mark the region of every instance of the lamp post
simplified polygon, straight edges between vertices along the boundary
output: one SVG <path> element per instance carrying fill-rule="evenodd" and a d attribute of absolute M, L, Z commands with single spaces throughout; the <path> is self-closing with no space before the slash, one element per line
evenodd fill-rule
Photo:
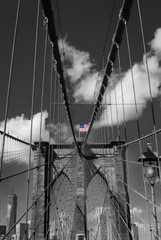
<path fill-rule="evenodd" d="M 158 181 L 159 183 L 160 177 L 158 162 L 158 158 L 157 155 L 153 152 L 152 151 L 151 145 L 148 142 L 147 147 L 147 152 L 143 152 L 143 156 L 137 160 L 139 161 L 137 162 L 141 162 L 143 163 L 144 171 L 144 176 L 146 180 L 147 183 L 150 184 L 151 188 L 151 192 L 153 207 L 154 226 L 155 228 L 156 234 L 155 238 L 156 240 L 159 239 L 158 221 L 157 218 L 156 202 L 155 195 L 155 183 L 156 185 Z M 159 157 L 159 161 L 161 160 Z"/>

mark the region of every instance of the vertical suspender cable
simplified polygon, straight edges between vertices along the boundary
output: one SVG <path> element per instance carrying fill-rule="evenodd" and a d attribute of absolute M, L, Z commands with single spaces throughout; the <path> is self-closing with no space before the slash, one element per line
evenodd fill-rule
<path fill-rule="evenodd" d="M 138 11 L 139 15 L 140 26 L 141 30 L 142 40 L 143 47 L 145 59 L 145 63 L 147 72 L 147 76 L 148 80 L 149 90 L 150 100 L 151 108 L 153 123 L 154 134 L 155 138 L 155 142 L 157 154 L 158 164 L 160 174 L 161 172 L 161 167 L 159 159 L 159 155 L 158 142 L 156 131 L 156 124 L 154 111 L 154 107 L 152 95 L 151 85 L 149 69 L 147 58 L 147 54 L 145 44 L 145 40 L 143 27 L 143 23 L 141 13 L 140 5 L 139 0 L 137 0 Z"/>
<path fill-rule="evenodd" d="M 52 85 L 53 77 L 53 69 L 52 54 L 52 46 L 51 49 L 51 54 L 50 69 L 50 86 L 49 101 L 49 141 L 48 156 L 48 163 L 50 162 L 52 165 L 53 161 L 53 143 L 51 148 L 51 129 L 52 113 L 52 101 L 53 97 L 52 99 L 53 93 L 53 83 Z"/>
<path fill-rule="evenodd" d="M 32 94 L 31 107 L 31 111 L 30 115 L 31 119 L 30 134 L 30 140 L 29 157 L 28 170 L 27 187 L 27 205 L 26 209 L 28 209 L 29 205 L 29 199 L 30 191 L 29 193 L 30 187 L 30 175 L 31 161 L 32 143 L 32 138 L 33 124 L 33 120 L 34 102 L 35 85 L 36 75 L 36 65 L 37 51 L 38 33 L 39 18 L 39 14 L 40 0 L 38 0 L 37 7 L 37 11 L 36 28 L 35 42 L 34 51 L 34 57 L 33 70 L 32 87 Z M 26 210 L 27 211 L 26 216 L 26 237 L 25 235 L 26 240 L 27 240 L 27 231 L 28 215 L 28 211 Z"/>
<path fill-rule="evenodd" d="M 62 124 L 65 124 L 64 113 L 64 102 L 63 95 L 61 92 L 61 118 Z M 61 144 L 63 144 L 63 137 L 62 135 Z M 62 151 L 64 150 L 61 149 L 62 154 L 63 152 Z"/>
<path fill-rule="evenodd" d="M 99 141 L 102 145 L 101 133 L 102 129 L 102 121 L 100 121 L 99 135 Z M 100 120 L 101 113 L 100 112 L 101 110 L 99 108 L 98 113 L 98 117 Z M 102 150 L 102 149 L 101 148 L 101 150 Z"/>
<path fill-rule="evenodd" d="M 14 31 L 13 41 L 12 46 L 11 58 L 10 65 L 9 74 L 8 85 L 7 94 L 5 110 L 4 128 L 3 132 L 2 147 L 1 157 L 0 170 L 0 178 L 1 180 L 3 164 L 3 160 L 5 144 L 5 138 L 7 123 L 8 114 L 10 99 L 11 87 L 12 81 L 13 65 L 15 49 L 17 33 L 18 21 L 19 17 L 20 7 L 21 0 L 18 0 L 18 2 L 16 16 Z"/>
<path fill-rule="evenodd" d="M 108 103 L 107 94 L 105 91 L 105 104 L 106 102 L 105 111 L 105 116 L 107 121 L 106 134 L 107 135 L 106 140 L 107 138 L 106 143 L 110 141 L 110 137 L 109 124 L 108 120 L 109 120 L 108 112 L 107 107 L 108 109 Z M 110 154 L 110 150 L 108 151 L 106 147 L 106 154 Z M 107 92 L 107 89 L 106 90 Z"/>
<path fill-rule="evenodd" d="M 116 112 L 117 126 L 117 131 L 118 141 L 120 141 L 120 131 L 119 122 L 118 109 L 117 98 L 116 87 L 115 85 L 114 90 L 115 101 L 116 107 Z"/>
<path fill-rule="evenodd" d="M 57 124 L 57 120 L 58 112 L 57 114 L 58 110 L 58 95 L 57 97 L 58 91 L 57 92 L 58 79 L 56 69 L 56 61 L 54 64 L 55 71 L 54 78 L 55 83 L 54 86 L 54 100 L 53 105 L 54 103 L 53 108 L 53 129 L 54 131 Z M 57 143 L 57 136 L 56 134 L 55 137 L 55 143 Z M 58 155 L 58 143 L 57 145 L 57 148 L 56 149 Z M 57 135 L 57 130 L 56 129 L 56 133 Z"/>
<path fill-rule="evenodd" d="M 62 118 L 61 114 L 62 108 L 61 102 L 62 100 L 62 96 L 61 93 L 62 95 L 61 89 L 61 85 L 59 85 L 59 120 L 60 126 L 62 126 L 62 121 L 61 116 Z M 59 138 L 60 150 L 60 155 L 61 153 L 61 134 L 63 130 L 62 127 L 60 127 L 60 134 Z"/>
<path fill-rule="evenodd" d="M 45 38 L 44 53 L 43 68 L 43 75 L 42 79 L 41 94 L 41 101 L 40 114 L 41 112 L 40 119 L 40 124 L 39 139 L 39 155 L 40 153 L 40 146 L 41 142 L 42 130 L 42 116 L 43 108 L 44 96 L 44 92 L 45 76 L 45 71 L 46 59 L 47 43 L 47 22 L 43 23 L 45 24 Z"/>
<path fill-rule="evenodd" d="M 94 109 L 93 114 L 91 118 L 89 129 L 85 137 L 84 142 L 83 144 L 87 143 L 86 142 L 92 127 L 96 118 L 97 113 L 101 103 L 105 90 L 108 85 L 108 80 L 109 80 L 107 76 L 110 76 L 112 72 L 112 67 L 115 61 L 117 52 L 117 45 L 121 45 L 122 38 L 125 28 L 125 22 L 127 22 L 129 18 L 131 9 L 133 4 L 133 0 L 124 0 L 121 11 L 119 15 L 119 19 L 117 25 L 113 39 L 110 52 L 109 54 L 108 61 L 106 65 L 105 72 L 101 87 L 100 86 L 100 91 L 97 100 L 97 102 Z"/>
<path fill-rule="evenodd" d="M 149 68 L 147 58 L 147 54 L 145 44 L 145 40 L 143 26 L 142 16 L 141 15 L 140 2 L 141 1 L 137 0 L 137 2 L 139 17 L 140 25 L 142 38 L 143 50 L 144 50 L 145 62 L 147 73 L 148 83 L 149 89 L 149 93 L 150 99 L 151 109 L 153 124 L 154 133 L 155 141 L 157 156 L 157 162 L 159 169 L 159 173 L 161 173 L 161 166 L 159 157 L 159 153 L 158 142 L 156 131 L 156 124 L 154 111 L 153 96 L 152 98 L 151 82 Z M 158 238 L 158 232 L 156 232 L 156 238 Z"/>
<path fill-rule="evenodd" d="M 104 108 L 102 106 L 102 120 L 104 129 L 103 132 L 103 145 L 105 143 L 106 145 L 106 120 L 104 112 L 105 112 Z M 102 59 L 103 59 L 102 64 L 103 72 L 105 68 L 105 62 L 104 55 L 103 53 Z M 103 155 L 106 154 L 106 148 L 104 148 L 103 151 Z M 106 98 L 104 94 L 104 100 L 105 98 L 104 103 L 106 104 Z M 106 41 L 105 42 L 107 41 L 107 35 L 106 37 Z M 106 105 L 105 106 L 106 109 Z M 105 49 L 105 46 L 104 47 Z"/>
<path fill-rule="evenodd" d="M 124 98 L 123 89 L 121 69 L 120 51 L 118 48 L 118 56 L 119 72 L 119 79 L 121 82 L 121 92 L 122 104 L 123 118 L 124 128 L 125 142 L 127 142 L 127 135 L 126 122 L 125 111 Z M 130 201 L 131 203 L 130 199 L 131 195 L 130 193 L 129 195 L 129 190 L 130 192 L 131 193 L 131 189 L 132 188 L 128 189 L 126 183 L 127 185 L 127 181 L 131 182 L 130 181 L 129 161 L 128 152 L 126 148 L 125 152 L 126 150 L 126 159 L 123 159 L 123 161 L 126 161 L 127 158 L 127 164 L 127 165 L 126 164 L 126 163 L 123 163 L 124 166 L 127 166 L 127 175 L 126 180 L 126 182 L 124 182 L 125 190 L 126 188 L 126 192 L 127 208 L 129 212 L 130 209 Z M 131 214 L 133 218 L 133 211 Z M 126 172 L 126 169 L 125 170 Z"/>
<path fill-rule="evenodd" d="M 106 144 L 107 143 L 106 130 L 106 122 L 105 113 L 104 115 L 104 119 L 103 117 L 104 124 L 103 122 L 104 130 L 104 143 Z M 104 154 L 106 154 L 106 148 L 104 148 Z M 105 111 L 104 109 L 103 111 Z M 104 97 L 105 97 L 105 96 L 104 95 Z M 102 113 L 102 115 L 103 115 L 103 114 Z"/>
<path fill-rule="evenodd" d="M 60 92 L 61 96 L 60 100 L 61 100 L 60 105 L 61 109 L 60 107 L 61 112 L 60 113 L 61 124 L 63 127 L 62 123 L 63 125 L 63 95 L 61 90 L 61 94 Z M 62 144 L 63 140 L 63 133 L 62 131 L 62 136 L 60 140 L 60 144 Z M 61 155 L 62 153 L 62 145 L 61 147 Z M 63 132 L 63 129 L 62 130 Z"/>
<path fill-rule="evenodd" d="M 41 143 L 42 127 L 42 116 L 43 106 L 44 92 L 44 88 L 45 74 L 45 70 L 46 56 L 47 40 L 47 25 L 46 25 L 47 23 L 45 22 L 44 21 L 46 30 L 45 35 L 45 39 L 44 54 L 43 70 L 42 84 L 41 89 L 42 87 L 41 92 L 41 100 L 40 115 L 40 123 L 39 138 L 39 143 L 38 158 L 38 166 L 39 164 L 40 157 L 41 147 Z M 36 217 L 36 213 L 35 216 L 35 220 L 34 224 L 35 224 L 34 228 L 36 228 L 37 221 Z M 37 190 L 36 188 L 36 192 L 35 195 L 36 193 L 35 201 L 37 198 Z M 37 209 L 37 205 L 35 202 L 35 209 Z M 35 238 L 35 233 L 33 236 L 34 240 Z M 37 185 L 38 183 L 38 177 L 37 179 Z M 37 170 L 38 172 L 39 167 Z"/>
<path fill-rule="evenodd" d="M 132 68 L 131 54 L 129 41 L 128 32 L 127 26 L 125 26 L 126 34 L 127 43 L 128 53 L 130 68 L 132 82 L 133 92 L 134 98 L 135 110 L 135 114 L 137 126 L 138 136 L 139 140 L 140 150 L 141 155 L 142 155 L 141 142 L 140 140 L 141 136 L 141 131 L 140 129 L 139 118 L 137 104 L 136 91 L 135 89 L 134 76 Z"/>
<path fill-rule="evenodd" d="M 109 95 L 110 107 L 109 105 L 110 109 L 111 121 L 112 138 L 113 141 L 114 139 L 114 130 L 113 117 L 112 105 L 111 101 L 111 97 L 110 86 L 109 87 Z"/>
<path fill-rule="evenodd" d="M 50 90 L 49 105 L 49 149 L 48 156 L 50 157 L 51 154 L 51 161 L 53 161 L 53 143 L 52 145 L 52 149 L 50 149 L 51 141 L 51 127 L 52 121 L 51 123 L 52 119 L 52 110 L 53 104 L 52 106 L 53 92 L 53 68 L 52 53 L 52 46 L 51 49 L 51 54 L 50 69 Z"/>
<path fill-rule="evenodd" d="M 62 126 L 62 121 L 61 117 L 63 117 L 61 115 L 62 107 L 61 103 L 62 99 L 62 94 L 61 96 L 62 91 L 61 93 L 61 88 L 59 85 L 59 120 L 60 126 Z M 60 150 L 60 156 L 61 154 L 61 134 L 63 129 L 61 128 L 63 127 L 60 127 L 60 134 L 59 138 Z"/>
<path fill-rule="evenodd" d="M 60 115 L 60 86 L 59 81 L 60 83 L 59 75 L 58 78 L 58 83 L 57 87 L 58 97 L 58 110 L 57 117 L 58 131 L 58 136 L 57 140 L 58 148 L 58 154 L 60 154 L 60 134 L 61 130 Z"/>
<path fill-rule="evenodd" d="M 47 195 L 48 199 L 47 203 L 48 202 L 52 200 L 50 199 L 51 193 L 51 182 L 52 181 L 51 174 L 51 168 L 53 164 L 53 143 L 51 148 L 51 127 L 52 111 L 52 101 L 53 87 L 52 83 L 53 79 L 53 67 L 52 56 L 52 52 L 51 50 L 50 73 L 50 90 L 49 107 L 49 137 L 48 154 L 48 183 L 50 186 L 48 186 L 48 191 Z M 50 223 L 49 225 L 49 229 L 47 229 L 47 232 L 45 238 L 46 240 L 50 234 L 50 230 L 52 222 L 52 220 L 50 220 L 50 216 L 51 216 L 50 212 L 51 206 L 51 201 L 50 203 L 48 207 L 48 212 L 47 210 L 48 215 L 47 219 L 48 219 Z M 47 36 L 47 28 L 46 30 L 46 38 Z M 52 46 L 51 49 L 52 51 Z"/>
<path fill-rule="evenodd" d="M 104 62 L 105 56 L 104 57 L 105 53 L 107 42 L 109 36 L 110 26 L 111 28 L 112 19 L 113 15 L 116 2 L 116 0 L 114 0 L 113 3 L 109 19 L 109 22 L 105 38 L 105 40 L 104 44 L 101 58 L 100 62 L 99 71 L 96 84 L 95 89 L 93 96 L 92 103 L 95 95 L 96 95 L 96 91 L 97 85 L 99 78 L 100 74 L 100 70 L 103 64 L 103 70 L 105 67 L 105 63 L 104 65 L 105 60 Z M 90 108 L 89 115 L 90 117 L 92 110 L 92 108 Z"/>
<path fill-rule="evenodd" d="M 103 136 L 102 131 L 103 125 L 103 121 L 100 117 L 101 117 L 101 107 L 98 112 L 99 116 L 100 119 L 101 119 L 100 122 L 100 139 L 99 143 L 100 141 L 100 146 L 103 145 L 103 141 L 102 136 Z M 103 153 L 103 147 L 101 147 L 102 155 Z"/>
<path fill-rule="evenodd" d="M 65 106 L 69 121 L 71 128 L 74 141 L 78 149 L 79 152 L 80 150 L 80 149 L 77 143 L 75 134 L 74 129 L 73 122 L 72 120 L 70 107 L 67 93 L 66 86 L 64 78 L 64 73 L 61 62 L 61 58 L 58 43 L 54 19 L 53 12 L 50 0 L 41 0 L 44 13 L 44 14 L 48 19 L 48 32 L 50 40 L 53 44 L 53 55 L 57 63 L 57 71 L 59 75 L 60 81 L 60 83 L 62 87 L 62 92 L 64 96 Z"/>
<path fill-rule="evenodd" d="M 124 130 L 125 140 L 127 143 L 127 134 L 126 123 L 125 108 L 124 102 L 123 87 L 122 81 L 121 70 L 121 66 L 120 55 L 120 51 L 118 48 L 118 57 L 119 71 L 119 78 L 121 82 L 121 92 L 122 104 L 123 116 Z"/>
<path fill-rule="evenodd" d="M 128 33 L 127 24 L 125 27 L 127 43 L 128 52 L 130 68 L 132 80 L 133 91 L 134 95 L 135 109 L 136 118 L 137 126 L 138 135 L 139 145 L 140 153 L 142 160 L 142 164 L 143 162 L 143 157 L 142 159 L 143 154 L 141 142 L 141 134 L 139 121 L 138 114 L 137 104 L 136 95 L 135 89 L 134 78 L 132 67 L 131 55 L 130 48 Z M 144 173 L 143 175 L 144 189 L 146 197 L 146 199 L 148 199 L 147 196 L 146 181 L 145 183 Z M 146 202 L 147 206 L 147 215 L 149 222 L 150 227 L 151 225 L 150 220 L 148 212 L 149 212 L 149 209 L 148 202 Z M 151 237 L 152 239 L 152 234 Z"/>

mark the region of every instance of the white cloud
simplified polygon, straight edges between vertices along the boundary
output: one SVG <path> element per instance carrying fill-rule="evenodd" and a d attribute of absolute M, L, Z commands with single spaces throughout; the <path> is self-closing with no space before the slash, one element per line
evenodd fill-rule
<path fill-rule="evenodd" d="M 98 122 L 95 123 L 95 127 L 99 127 L 100 123 L 104 125 L 108 125 L 117 124 L 117 116 L 116 109 L 115 92 L 117 97 L 117 108 L 119 119 L 119 124 L 122 124 L 124 120 L 123 109 L 123 101 L 124 101 L 125 116 L 125 120 L 128 121 L 135 119 L 136 115 L 134 93 L 133 84 L 135 89 L 136 99 L 138 115 L 140 118 L 150 98 L 148 78 L 146 66 L 145 61 L 145 56 L 143 56 L 143 61 L 140 63 L 135 63 L 132 68 L 133 73 L 134 85 L 133 83 L 131 74 L 131 70 L 127 70 L 126 72 L 122 74 L 123 100 L 122 99 L 121 82 L 118 78 L 120 77 L 116 73 L 111 76 L 111 86 L 106 89 L 105 95 L 103 101 L 104 105 L 102 114 Z M 75 47 L 69 45 L 66 40 L 63 40 L 64 49 L 65 53 L 66 65 L 68 77 L 73 89 L 73 96 L 76 102 L 84 101 L 89 102 L 96 101 L 102 79 L 102 77 L 94 67 L 94 64 L 91 62 L 89 53 L 82 51 L 77 50 Z M 154 35 L 154 39 L 149 43 L 151 47 L 151 51 L 147 55 L 147 59 L 150 78 L 150 83 L 151 87 L 152 97 L 155 98 L 161 94 L 160 87 L 161 89 L 161 69 L 160 65 L 161 55 L 161 28 L 156 30 Z M 62 42 L 59 42 L 61 52 L 63 51 Z"/>
<path fill-rule="evenodd" d="M 73 138 L 71 130 L 69 126 L 65 123 L 58 123 L 56 124 L 51 124 L 50 128 L 51 134 L 51 136 L 54 142 L 59 143 L 72 143 L 74 141 Z M 48 127 L 49 129 L 49 126 Z"/>
<path fill-rule="evenodd" d="M 125 121 L 127 121 L 135 119 L 136 115 L 135 101 L 134 94 L 134 89 L 135 89 L 136 100 L 137 106 L 138 116 L 142 115 L 143 111 L 146 107 L 147 103 L 150 98 L 150 94 L 149 87 L 147 71 L 145 63 L 145 56 L 143 56 L 143 62 L 134 64 L 132 68 L 134 84 L 134 88 L 133 87 L 133 83 L 131 74 L 131 70 L 127 70 L 122 77 L 123 98 L 122 100 L 121 81 L 119 80 L 115 80 L 119 78 L 115 73 L 110 80 L 116 82 L 115 87 L 111 87 L 107 89 L 104 98 L 103 103 L 108 104 L 104 108 L 102 115 L 98 122 L 96 122 L 95 127 L 97 127 L 101 124 L 102 125 L 112 125 L 112 122 L 115 126 L 117 124 L 117 120 L 116 103 L 118 104 L 117 108 L 119 119 L 119 124 L 122 124 L 124 120 L 123 109 L 123 102 L 124 100 L 125 117 Z M 150 85 L 151 89 L 152 97 L 155 98 L 161 94 L 160 88 L 161 86 L 161 69 L 160 65 L 161 47 L 161 29 L 156 31 L 155 38 L 151 42 L 151 52 L 147 54 L 147 59 L 150 78 Z M 117 97 L 117 100 L 115 100 L 115 93 Z M 154 50 L 155 54 L 152 54 Z"/>
<path fill-rule="evenodd" d="M 9 132 L 11 135 L 20 136 L 21 139 L 30 139 L 31 120 L 31 119 L 26 118 L 24 115 L 23 113 L 21 116 L 18 116 L 14 118 L 8 119 L 7 124 L 7 131 L 5 132 Z M 41 113 L 38 113 L 33 116 L 33 127 L 32 140 L 35 141 L 39 141 L 40 129 L 40 125 Z M 45 141 L 48 141 L 49 137 L 48 131 L 47 131 L 45 126 L 45 122 L 48 117 L 48 115 L 47 111 L 43 111 L 45 112 L 42 112 L 42 118 L 41 135 L 41 139 Z M 3 128 L 4 122 L 1 122 L 0 125 L 1 130 L 3 130 Z"/>
<path fill-rule="evenodd" d="M 66 64 L 64 73 L 68 72 L 67 73 L 68 78 L 72 85 L 73 91 L 73 96 L 76 102 L 84 101 L 91 102 L 93 98 L 97 84 L 97 80 L 99 85 L 100 85 L 100 83 L 101 77 L 98 77 L 98 71 L 97 71 L 93 69 L 94 65 L 95 64 L 91 62 L 90 55 L 88 52 L 82 51 L 77 50 L 76 48 L 72 46 L 64 39 L 63 41 L 63 45 L 62 46 L 62 41 L 59 41 L 59 45 L 61 54 L 63 56 L 63 49 L 65 52 L 65 64 Z M 62 58 L 62 63 L 63 61 L 63 57 Z"/>
<path fill-rule="evenodd" d="M 161 28 L 160 28 L 156 30 L 154 39 L 150 42 L 151 47 L 156 53 L 156 54 L 160 55 L 161 53 Z"/>
<path fill-rule="evenodd" d="M 59 41 L 59 45 L 61 54 L 63 55 L 63 51 L 65 51 L 65 59 L 67 67 L 67 73 L 70 78 L 70 81 L 75 82 L 77 81 L 85 75 L 89 73 L 93 65 L 90 60 L 90 56 L 88 52 L 82 51 L 77 50 L 74 46 L 69 45 L 69 44 L 65 39 Z M 62 41 L 63 41 L 63 45 L 62 46 Z"/>
<path fill-rule="evenodd" d="M 82 78 L 80 82 L 76 85 L 75 90 L 73 95 L 77 103 L 78 102 L 79 102 L 83 100 L 86 102 L 91 102 L 93 100 L 95 92 L 97 82 L 98 78 L 98 73 L 96 72 L 94 73 L 92 73 L 87 75 L 83 78 Z M 96 94 L 95 97 L 96 99 Z"/>
<path fill-rule="evenodd" d="M 68 144 L 73 143 L 73 137 L 70 128 L 70 126 L 65 123 L 59 123 L 55 125 L 51 124 L 51 126 L 45 122 L 47 121 L 48 115 L 47 111 L 44 111 L 42 115 L 42 119 L 41 138 L 42 141 L 49 141 L 49 130 L 51 130 L 51 143 L 66 143 Z M 10 139 L 11 138 L 6 137 L 5 140 L 5 146 L 4 150 L 3 163 L 8 164 L 16 162 L 20 163 L 25 162 L 23 163 L 28 163 L 29 157 L 29 145 L 24 144 L 18 141 Z M 22 140 L 29 143 L 30 136 L 31 120 L 27 118 L 22 114 L 21 116 L 18 116 L 14 118 L 9 119 L 7 122 L 7 130 L 6 132 L 12 136 L 13 136 Z M 40 127 L 40 123 L 41 113 L 38 113 L 33 116 L 33 139 L 32 137 L 33 142 L 38 141 L 39 141 Z M 0 150 L 1 152 L 2 148 L 3 135 L 0 135 Z M 4 122 L 0 122 L 0 130 L 2 130 L 3 132 L 4 126 Z M 34 153 L 33 155 L 33 151 L 31 157 L 31 158 L 33 162 Z M 4 172 L 6 175 L 7 168 L 5 168 Z"/>
<path fill-rule="evenodd" d="M 137 216 L 139 216 L 143 211 L 143 210 L 137 207 L 133 207 L 135 208 L 131 209 L 131 213 Z"/>
<path fill-rule="evenodd" d="M 49 141 L 49 130 L 51 130 L 51 143 L 72 143 L 73 139 L 71 131 L 69 126 L 65 123 L 59 123 L 55 125 L 51 124 L 51 126 L 48 126 L 50 125 L 46 123 L 48 116 L 48 112 L 43 110 L 42 115 L 41 137 L 42 142 L 43 141 Z M 6 133 L 10 134 L 10 135 L 29 143 L 30 139 L 31 119 L 26 118 L 23 113 L 21 116 L 18 116 L 14 118 L 8 119 Z M 20 151 L 26 149 L 27 152 L 29 152 L 29 146 L 27 145 L 22 144 L 17 141 L 11 140 L 10 138 L 6 137 L 5 142 L 5 147 L 4 151 L 6 154 L 8 153 L 6 152 L 14 151 L 18 149 Z M 40 131 L 40 125 L 41 113 L 38 113 L 33 116 L 33 125 L 32 138 L 32 142 L 36 142 L 39 141 Z M 0 135 L 0 152 L 2 148 L 3 135 Z M 3 131 L 4 129 L 4 121 L 0 123 L 0 130 Z M 10 159 L 8 159 L 7 155 L 3 158 L 5 162 L 10 161 Z M 24 161 L 26 161 L 25 158 Z"/>
<path fill-rule="evenodd" d="M 75 47 L 69 45 L 65 39 L 63 43 L 65 51 L 65 57 L 67 65 L 67 73 L 73 87 L 73 96 L 76 102 L 83 101 L 88 102 L 92 102 L 95 93 L 95 100 L 99 90 L 102 77 L 97 71 L 93 69 L 94 65 L 91 61 L 89 53 L 77 50 Z M 108 104 L 104 108 L 103 112 L 99 120 L 95 125 L 97 127 L 101 124 L 107 125 L 115 124 L 117 124 L 117 120 L 115 96 L 116 92 L 118 106 L 119 124 L 123 123 L 124 120 L 122 102 L 121 82 L 118 78 L 118 74 L 113 74 L 111 81 L 116 82 L 115 87 L 113 86 L 107 89 L 103 101 L 104 104 Z M 161 69 L 160 65 L 161 49 L 161 28 L 156 30 L 154 39 L 150 42 L 151 50 L 147 55 L 148 64 L 152 94 L 154 98 L 161 94 L 160 87 L 161 89 Z M 136 96 L 137 108 L 139 116 L 141 115 L 149 99 L 149 87 L 146 67 L 145 64 L 145 56 L 143 56 L 143 61 L 140 63 L 136 63 L 132 68 L 133 72 Z M 125 109 L 125 117 L 127 121 L 135 119 L 135 105 L 133 90 L 133 84 L 130 69 L 122 75 L 122 82 L 124 99 Z M 13 131 L 23 139 L 30 138 L 30 134 L 31 120 L 27 118 L 22 113 L 22 115 L 8 120 L 7 125 L 7 132 Z M 66 123 L 61 123 L 51 127 L 53 140 L 54 142 L 58 136 L 58 131 L 60 134 L 60 140 L 64 142 L 73 142 L 71 131 Z M 33 116 L 33 141 L 38 141 L 40 132 L 40 120 L 41 114 L 39 112 Z M 41 128 L 42 135 L 41 137 L 43 141 L 48 141 L 49 137 L 49 126 L 46 126 L 46 120 L 48 116 L 47 110 L 42 113 L 42 130 Z M 3 130 L 3 121 L 0 124 L 0 129 Z M 59 44 L 62 52 L 63 49 L 60 40 Z"/>

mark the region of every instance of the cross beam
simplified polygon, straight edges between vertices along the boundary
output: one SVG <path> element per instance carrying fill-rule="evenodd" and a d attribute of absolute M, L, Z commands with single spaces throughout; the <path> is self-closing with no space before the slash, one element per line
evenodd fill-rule
<path fill-rule="evenodd" d="M 92 149 L 107 148 L 113 148 L 115 146 L 119 146 L 125 144 L 125 140 L 121 140 L 119 141 L 112 141 L 108 143 L 100 143 L 88 144 L 88 146 Z M 74 143 L 72 144 L 61 144 L 57 143 L 59 144 L 55 144 L 51 145 L 53 146 L 53 149 L 73 149 L 75 148 L 75 144 Z M 81 146 L 82 144 L 82 142 L 78 142 L 78 145 Z"/>

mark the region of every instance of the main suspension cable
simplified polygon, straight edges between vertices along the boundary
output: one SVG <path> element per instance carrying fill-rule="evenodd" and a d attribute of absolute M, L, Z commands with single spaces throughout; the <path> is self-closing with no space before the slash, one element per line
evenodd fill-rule
<path fill-rule="evenodd" d="M 53 11 L 52 9 L 50 0 L 46 1 L 47 0 L 41 0 L 44 13 L 45 16 L 48 20 L 48 32 L 50 40 L 53 45 L 53 55 L 55 59 L 56 63 L 57 72 L 60 79 L 60 83 L 62 88 L 62 92 L 64 96 L 65 105 L 68 118 L 71 128 L 74 140 L 79 152 L 79 147 L 77 143 L 75 134 L 74 129 L 73 122 L 72 120 L 70 107 L 68 97 L 65 83 L 62 66 L 60 53 L 58 43 L 56 32 L 55 24 L 54 20 Z"/>

